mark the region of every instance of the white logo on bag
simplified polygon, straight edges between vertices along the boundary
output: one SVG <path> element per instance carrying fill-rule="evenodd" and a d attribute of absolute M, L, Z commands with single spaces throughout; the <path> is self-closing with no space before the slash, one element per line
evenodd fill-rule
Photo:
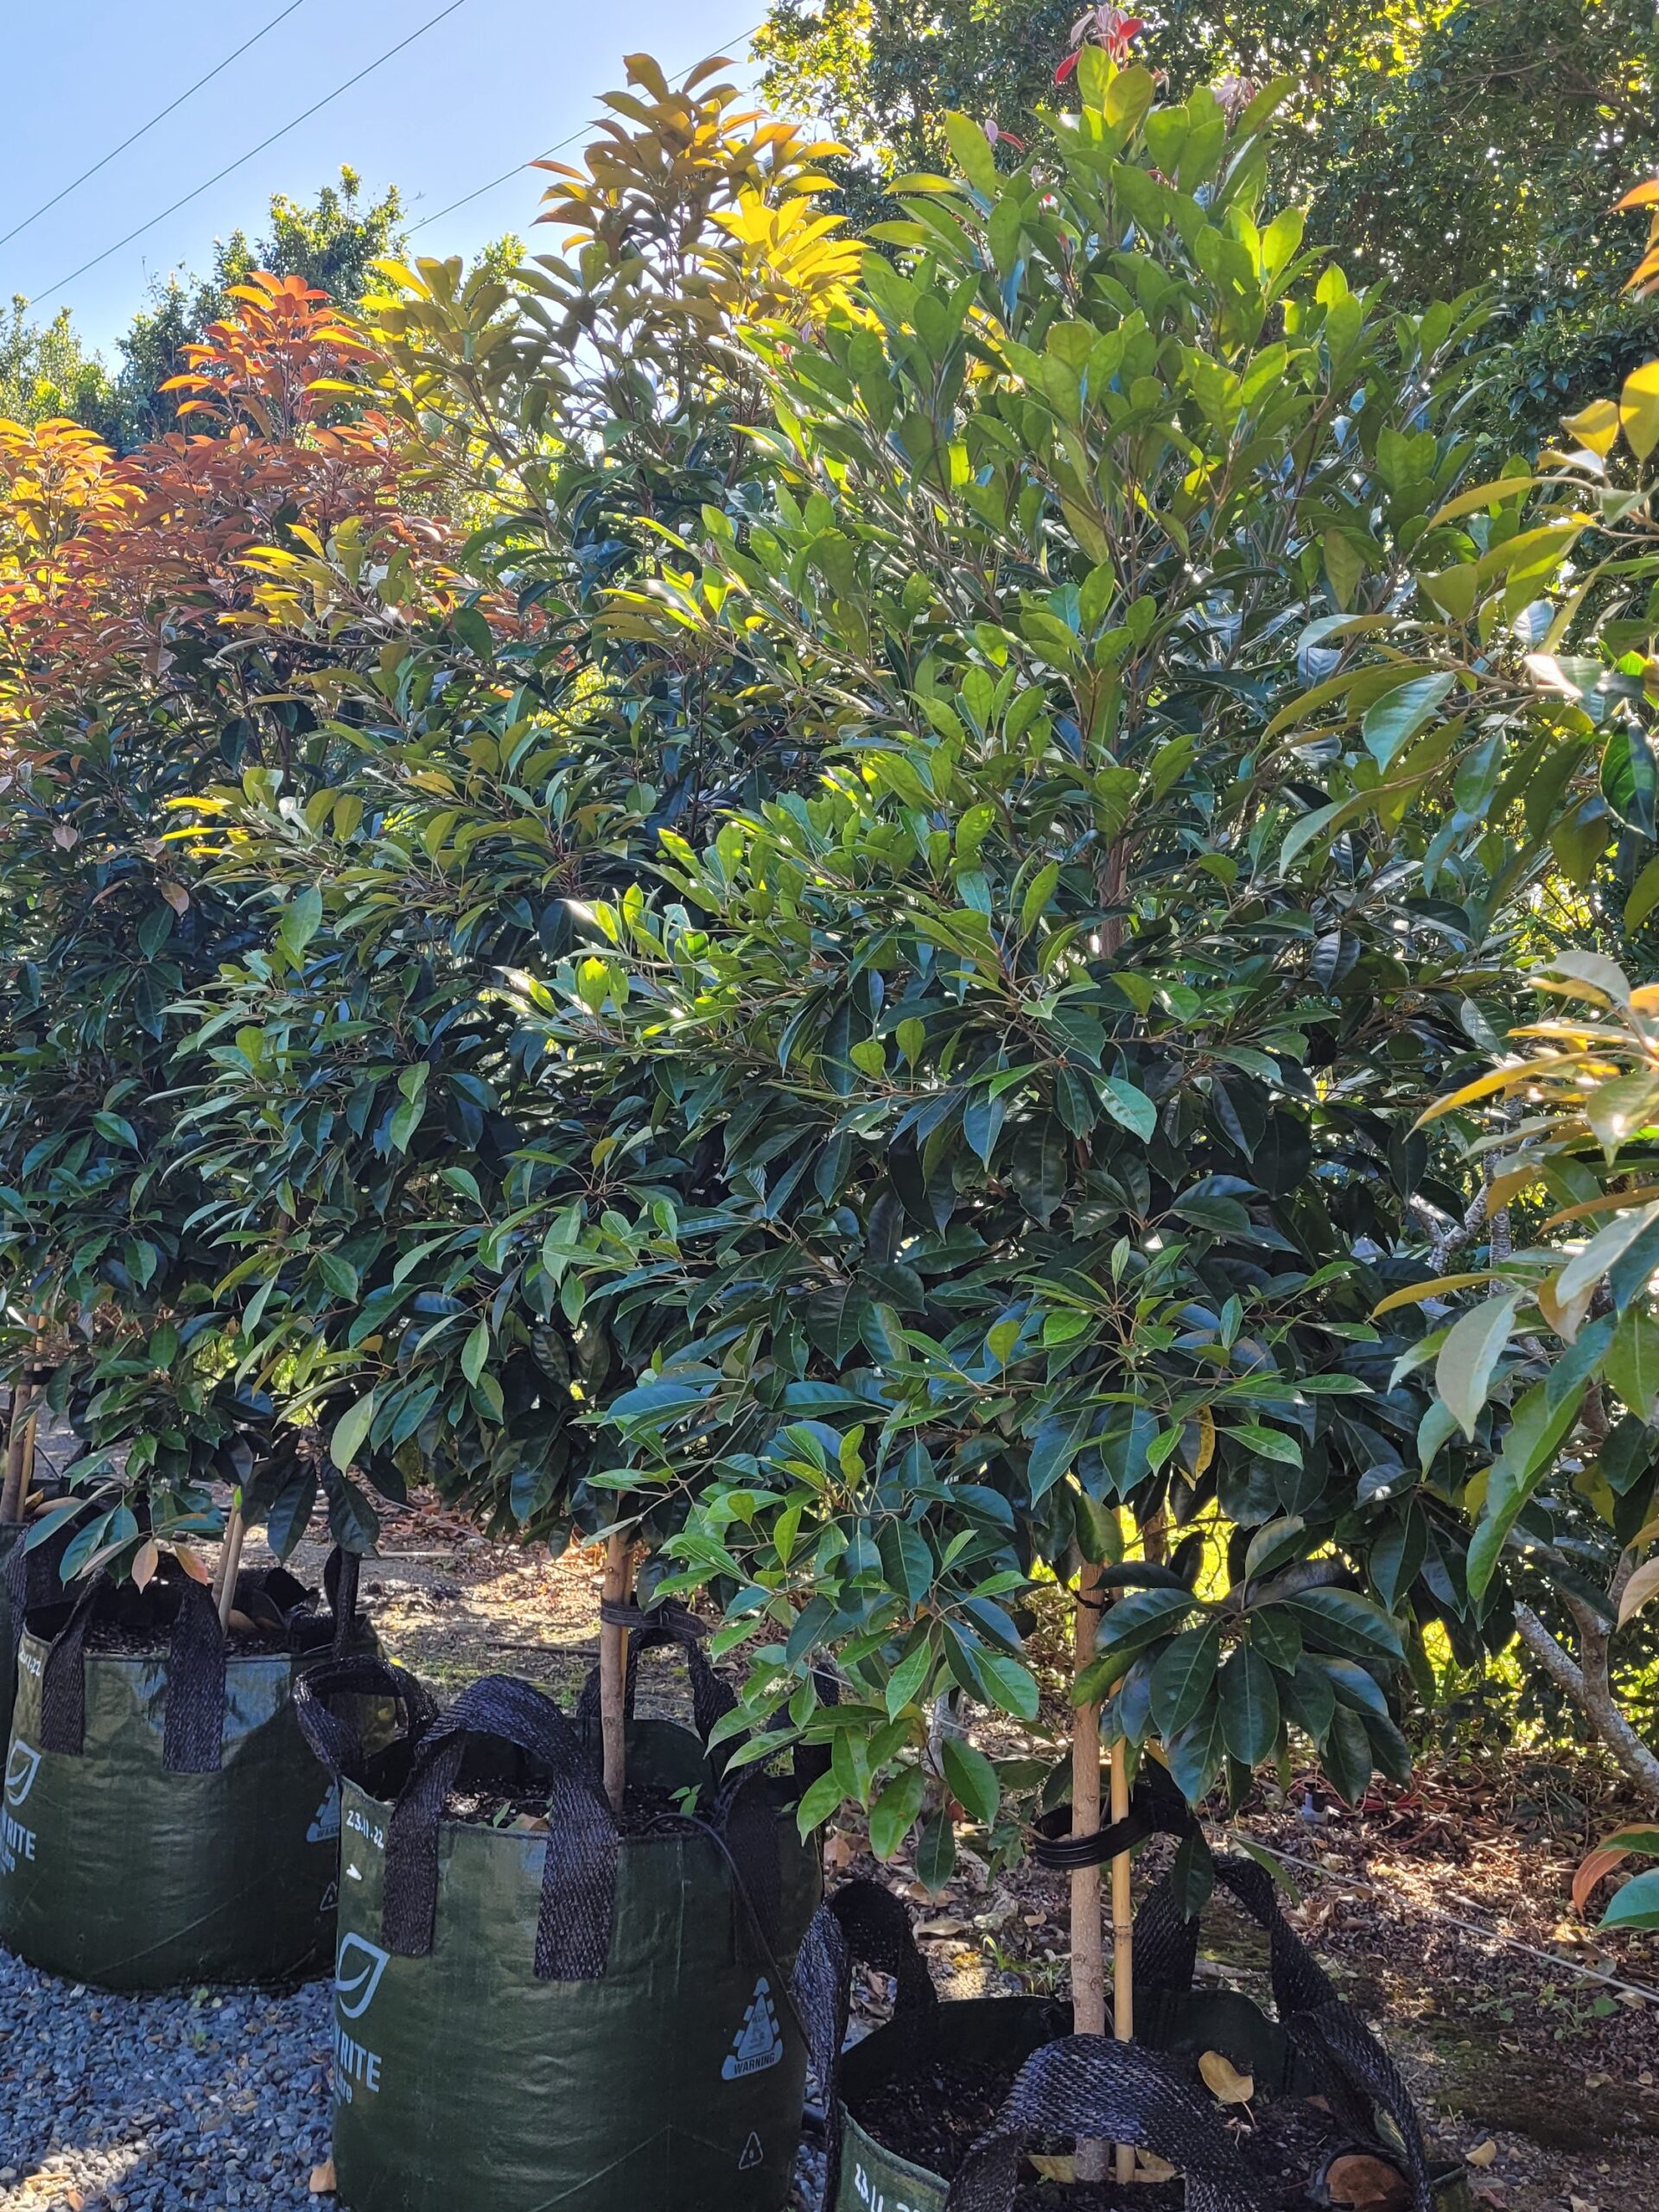
<path fill-rule="evenodd" d="M 340 2018 L 354 2021 L 362 2017 L 372 2002 L 389 1961 L 389 1954 L 353 1932 L 343 1936 L 338 1951 L 335 1982 L 337 2006 Z"/>
<path fill-rule="evenodd" d="M 19 1738 L 14 1743 L 5 1773 L 4 1792 L 7 1803 L 14 1807 L 21 1806 L 29 1795 L 38 1771 L 41 1754 Z"/>
<path fill-rule="evenodd" d="M 754 1994 L 721 2073 L 724 2081 L 744 2079 L 778 2065 L 785 2056 L 785 2047 L 767 1979 L 763 1977 L 757 1981 Z"/>
<path fill-rule="evenodd" d="M 381 2085 L 382 2056 L 346 2033 L 344 2022 L 359 2020 L 371 2005 L 389 1961 L 389 1954 L 361 1936 L 350 1932 L 342 1938 L 338 1950 L 335 1984 L 337 2017 L 333 2025 L 334 2094 L 339 2103 L 352 2103 L 359 2088 L 377 2094 Z"/>
<path fill-rule="evenodd" d="M 890 2206 L 885 2193 L 873 2183 L 863 2166 L 855 2162 L 854 2187 L 859 2205 L 868 2208 L 868 2212 L 916 2212 L 916 2209 L 903 2201 L 896 2201 Z"/>
<path fill-rule="evenodd" d="M 5 1808 L 0 1810 L 0 1872 L 14 1872 L 20 1859 L 34 1861 L 36 1855 L 36 1835 L 14 1817 L 11 1808 L 20 1807 L 29 1796 L 40 1766 L 40 1753 L 19 1738 L 12 1746 L 4 1775 Z"/>
<path fill-rule="evenodd" d="M 338 1840 L 340 1834 L 340 1806 L 338 1789 L 331 1789 L 319 1807 L 308 1830 L 306 1840 L 312 1844 Z"/>
<path fill-rule="evenodd" d="M 765 2164 L 765 2151 L 757 2133 L 751 2132 L 739 2161 L 738 2171 L 749 2171 L 760 2167 Z"/>

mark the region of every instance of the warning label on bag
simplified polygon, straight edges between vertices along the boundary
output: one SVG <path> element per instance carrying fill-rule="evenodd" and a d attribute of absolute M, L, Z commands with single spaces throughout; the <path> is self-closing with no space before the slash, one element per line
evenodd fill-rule
<path fill-rule="evenodd" d="M 754 1995 L 721 2069 L 722 2078 L 730 2082 L 748 2077 L 779 2064 L 784 2056 L 784 2044 L 768 1980 L 764 1976 L 757 1981 Z"/>
<path fill-rule="evenodd" d="M 765 2152 L 758 2134 L 751 2131 L 739 2162 L 739 2171 L 749 2171 L 760 2167 L 765 2163 Z"/>

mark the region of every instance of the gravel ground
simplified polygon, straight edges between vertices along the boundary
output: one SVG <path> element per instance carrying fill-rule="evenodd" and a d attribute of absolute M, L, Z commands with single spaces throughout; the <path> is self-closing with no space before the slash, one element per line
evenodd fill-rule
<path fill-rule="evenodd" d="M 247 1990 L 127 1999 L 70 1985 L 34 1971 L 0 1950 L 0 2206 L 6 2212 L 162 2211 L 165 2209 L 260 2207 L 286 2212 L 315 2204 L 308 2186 L 314 2165 L 327 2155 L 327 1989 L 317 1984 L 282 1997 Z"/>
<path fill-rule="evenodd" d="M 311 2195 L 310 2176 L 327 2154 L 327 1986 L 318 1983 L 283 1996 L 239 1990 L 134 1999 L 110 1996 L 36 1973 L 0 1949 L 0 2212 L 232 2212 L 232 2207 L 289 2212 L 334 2202 Z M 803 2177 L 811 2171 L 813 2152 L 803 2150 Z M 793 2205 L 816 2202 L 816 2184 Z"/>

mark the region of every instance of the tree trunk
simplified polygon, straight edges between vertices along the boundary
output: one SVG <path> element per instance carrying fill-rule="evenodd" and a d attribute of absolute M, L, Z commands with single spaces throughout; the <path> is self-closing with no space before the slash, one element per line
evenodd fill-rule
<path fill-rule="evenodd" d="M 1134 2033 L 1133 1971 L 1134 1967 L 1133 1923 L 1130 1853 L 1119 1853 L 1110 1862 L 1114 1956 L 1113 2025 L 1115 2040 L 1127 2043 Z M 1130 1808 L 1127 1743 L 1121 1732 L 1113 1743 L 1111 1753 L 1110 1808 L 1113 1825 L 1128 1818 Z M 1132 2145 L 1120 2144 L 1116 2147 L 1115 2176 L 1119 2183 L 1133 2182 L 1135 2176 L 1135 2153 Z"/>
<path fill-rule="evenodd" d="M 222 1630 L 228 1630 L 230 1614 L 233 1609 L 237 1580 L 246 1531 L 239 1490 L 227 1521 L 213 1586 L 213 1595 Z"/>
<path fill-rule="evenodd" d="M 30 1376 L 18 1380 L 12 1393 L 3 1484 L 0 1485 L 0 1522 L 21 1521 L 32 1479 L 35 1453 L 37 1386 Z"/>
<path fill-rule="evenodd" d="M 1104 2036 L 1106 2019 L 1100 1867 L 1075 1868 L 1071 1876 L 1071 1952 L 1075 2031 Z M 1100 1731 L 1097 1705 L 1075 1707 L 1072 1720 L 1072 1836 L 1095 1836 L 1100 1829 Z M 1101 1569 L 1096 1564 L 1080 1562 L 1074 1628 L 1075 1678 L 1082 1675 L 1094 1656 L 1099 1616 L 1097 1600 Z M 1076 2177 L 1080 2183 L 1102 2182 L 1107 2177 L 1106 2145 L 1099 2141 L 1078 2140 L 1076 2148 Z"/>
<path fill-rule="evenodd" d="M 600 1700 L 603 1785 L 613 1810 L 620 1815 L 625 1803 L 626 1783 L 626 1689 L 628 1630 L 623 1624 L 601 1619 L 600 1636 Z M 631 1592 L 633 1545 L 627 1535 L 613 1532 L 607 1540 L 601 1593 L 604 1603 L 618 1607 L 627 1604 Z"/>

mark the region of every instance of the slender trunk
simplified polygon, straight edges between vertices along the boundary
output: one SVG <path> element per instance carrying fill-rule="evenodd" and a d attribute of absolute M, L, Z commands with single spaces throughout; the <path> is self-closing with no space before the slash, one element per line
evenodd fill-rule
<path fill-rule="evenodd" d="M 1121 2043 L 1131 2040 L 1134 2031 L 1133 1970 L 1134 1958 L 1130 1853 L 1125 1850 L 1110 1860 L 1114 1963 L 1113 2025 L 1115 2038 Z M 1111 1745 L 1110 1808 L 1113 1825 L 1127 1819 L 1130 1808 L 1127 1743 L 1121 1732 Z M 1115 2150 L 1115 2177 L 1120 2183 L 1132 2182 L 1135 2176 L 1135 2153 L 1132 2145 L 1119 2144 Z"/>
<path fill-rule="evenodd" d="M 1107 2028 L 1099 1866 L 1074 1869 L 1071 1877 L 1071 1980 L 1076 2032 L 1103 2036 Z M 1072 1721 L 1072 1836 L 1096 1835 L 1100 1827 L 1100 1727 L 1097 1705 L 1074 1708 Z M 1101 1569 L 1095 1563 L 1081 1562 L 1079 1567 L 1074 1633 L 1076 1676 L 1081 1676 L 1094 1657 L 1099 1616 L 1097 1600 Z M 1078 2140 L 1076 2148 L 1076 2173 L 1078 2182 L 1102 2182 L 1107 2177 L 1106 2145 L 1099 2141 Z"/>
<path fill-rule="evenodd" d="M 36 1389 L 31 1379 L 19 1379 L 13 1390 L 3 1484 L 0 1488 L 0 1522 L 21 1521 L 32 1476 L 35 1450 L 35 1417 L 33 1404 Z"/>
<path fill-rule="evenodd" d="M 227 1522 L 213 1586 L 213 1595 L 222 1630 L 228 1630 L 230 1615 L 233 1608 L 238 1576 L 245 1534 L 245 1524 L 238 1491 Z"/>
<path fill-rule="evenodd" d="M 600 1632 L 600 1698 L 603 1785 L 613 1810 L 620 1815 L 624 1807 L 626 1783 L 626 1691 L 628 1630 L 620 1624 L 602 1619 Z M 601 1596 L 607 1605 L 620 1606 L 627 1604 L 631 1591 L 633 1547 L 630 1537 L 615 1532 L 607 1538 Z"/>

